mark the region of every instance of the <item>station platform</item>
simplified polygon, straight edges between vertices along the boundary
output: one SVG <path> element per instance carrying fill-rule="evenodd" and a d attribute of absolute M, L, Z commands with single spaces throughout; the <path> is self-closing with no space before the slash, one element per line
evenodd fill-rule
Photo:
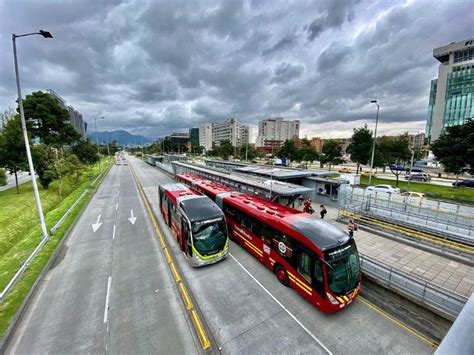
<path fill-rule="evenodd" d="M 474 267 L 450 259 L 406 244 L 383 236 L 360 229 L 353 234 L 360 253 L 369 257 L 377 260 L 436 285 L 467 298 L 474 292 Z M 347 228 L 343 223 L 337 221 L 338 213 L 338 209 L 325 205 L 328 212 L 324 219 L 336 224 L 341 228 Z M 312 204 L 315 214 L 319 215 L 320 205 L 316 200 Z M 299 209 L 304 208 L 301 205 Z"/>

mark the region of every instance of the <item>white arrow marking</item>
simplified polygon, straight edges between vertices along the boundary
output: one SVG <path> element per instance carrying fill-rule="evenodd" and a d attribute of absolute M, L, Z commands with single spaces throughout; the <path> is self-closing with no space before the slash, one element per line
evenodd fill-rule
<path fill-rule="evenodd" d="M 137 218 L 138 217 L 134 217 L 133 212 L 133 210 L 131 210 L 131 217 L 127 219 L 133 224 L 131 225 L 134 225 Z"/>
<path fill-rule="evenodd" d="M 102 224 L 101 222 L 100 224 L 100 221 L 101 215 L 99 215 L 96 223 L 94 224 L 92 224 L 92 226 L 94 233 L 99 229 Z"/>

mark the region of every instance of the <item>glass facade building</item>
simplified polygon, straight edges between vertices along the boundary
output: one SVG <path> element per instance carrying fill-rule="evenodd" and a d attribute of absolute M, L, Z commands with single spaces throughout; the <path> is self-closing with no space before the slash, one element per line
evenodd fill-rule
<path fill-rule="evenodd" d="M 440 63 L 438 73 L 438 78 L 431 81 L 426 130 L 425 134 L 427 143 L 435 141 L 443 132 L 446 127 L 463 124 L 469 119 L 474 119 L 474 38 L 469 40 L 458 42 L 454 42 L 446 46 L 434 49 L 433 55 Z"/>

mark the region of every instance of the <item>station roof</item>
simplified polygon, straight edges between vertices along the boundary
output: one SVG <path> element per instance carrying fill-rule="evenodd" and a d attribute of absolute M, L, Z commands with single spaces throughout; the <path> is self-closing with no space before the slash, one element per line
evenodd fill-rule
<path fill-rule="evenodd" d="M 310 176 L 312 175 L 312 172 L 305 170 L 290 170 L 275 168 L 269 168 L 261 166 L 247 166 L 235 169 L 235 171 L 246 173 L 250 173 L 264 176 L 271 177 L 278 180 L 288 179 L 292 179 Z"/>
<path fill-rule="evenodd" d="M 330 184 L 348 184 L 350 183 L 348 180 L 339 178 L 329 178 L 314 176 L 310 177 L 309 177 L 306 179 L 312 180 L 318 182 Z"/>
<path fill-rule="evenodd" d="M 260 178 L 247 175 L 241 175 L 224 172 L 208 167 L 187 162 L 175 162 L 172 164 L 191 169 L 192 173 L 200 174 L 200 173 L 214 176 L 219 181 L 223 183 L 227 180 L 232 182 L 234 186 L 237 185 L 250 186 L 258 190 L 271 191 L 274 195 L 287 196 L 298 195 L 308 193 L 314 189 L 294 184 Z"/>

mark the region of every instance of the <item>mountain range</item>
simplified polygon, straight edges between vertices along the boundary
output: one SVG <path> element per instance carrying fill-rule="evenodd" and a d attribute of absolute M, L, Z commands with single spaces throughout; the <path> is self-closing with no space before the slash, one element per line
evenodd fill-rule
<path fill-rule="evenodd" d="M 110 143 L 115 140 L 119 146 L 147 145 L 153 141 L 143 136 L 139 135 L 134 135 L 124 130 L 116 130 L 114 131 L 109 131 L 97 132 L 97 139 L 96 138 L 96 133 L 94 132 L 88 134 L 88 136 L 92 142 L 96 143 L 98 139 L 99 144 L 106 144 L 108 140 L 109 144 Z"/>

